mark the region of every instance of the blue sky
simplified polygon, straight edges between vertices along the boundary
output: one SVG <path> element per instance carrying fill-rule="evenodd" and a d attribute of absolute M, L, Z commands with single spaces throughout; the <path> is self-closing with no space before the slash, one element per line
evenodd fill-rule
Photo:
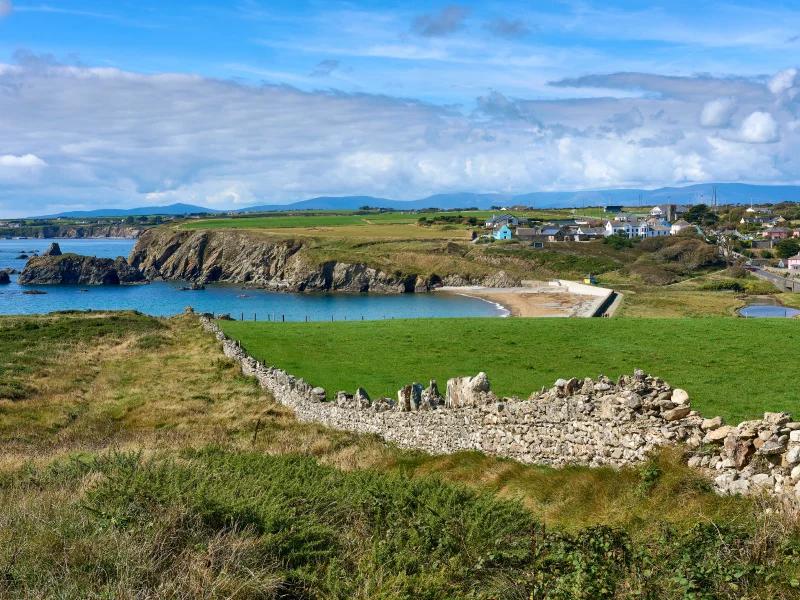
<path fill-rule="evenodd" d="M 653 187 L 701 181 L 797 183 L 800 127 L 800 80 L 795 69 L 800 49 L 800 3 L 675 2 L 645 7 L 633 2 L 494 3 L 190 1 L 132 2 L 0 0 L 0 215 L 70 207 L 125 206 L 183 201 L 222 208 L 327 195 L 364 194 L 410 199 L 445 191 L 519 192 L 632 186 Z"/>

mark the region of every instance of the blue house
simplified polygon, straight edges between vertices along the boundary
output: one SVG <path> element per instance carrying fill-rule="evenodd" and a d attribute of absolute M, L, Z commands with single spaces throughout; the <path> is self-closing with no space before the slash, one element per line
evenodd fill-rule
<path fill-rule="evenodd" d="M 498 240 L 507 240 L 512 239 L 513 235 L 511 230 L 506 224 L 504 226 L 497 230 L 493 232 L 493 237 Z"/>

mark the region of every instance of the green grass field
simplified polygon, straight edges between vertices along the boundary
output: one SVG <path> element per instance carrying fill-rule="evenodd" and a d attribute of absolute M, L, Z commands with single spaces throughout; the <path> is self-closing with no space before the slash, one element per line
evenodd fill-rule
<path fill-rule="evenodd" d="M 290 213 L 262 214 L 251 216 L 212 218 L 190 221 L 179 226 L 188 229 L 259 229 L 321 227 L 336 227 L 348 225 L 367 225 L 371 224 L 382 225 L 416 223 L 422 216 L 430 219 L 446 216 L 462 215 L 466 218 L 475 217 L 480 223 L 501 211 L 472 211 L 409 213 L 394 212 L 367 214 L 354 214 L 350 211 L 332 211 L 326 214 L 315 212 L 306 215 L 301 212 Z M 559 210 L 527 211 L 526 212 L 512 211 L 516 216 L 538 219 L 568 219 L 572 216 L 570 211 Z M 597 209 L 593 212 L 587 208 L 586 214 L 602 217 L 602 209 Z"/>
<path fill-rule="evenodd" d="M 529 319 L 444 319 L 440 320 L 404 320 L 346 323 L 264 323 L 220 322 L 225 331 L 258 358 L 327 389 L 330 394 L 363 386 L 373 398 L 384 396 L 393 397 L 402 385 L 436 379 L 442 388 L 448 378 L 486 372 L 497 395 L 516 395 L 525 398 L 543 385 L 549 386 L 559 378 L 631 374 L 634 368 L 642 368 L 689 392 L 694 408 L 707 416 L 721 415 L 733 423 L 780 409 L 800 414 L 800 396 L 792 382 L 800 354 L 800 322 L 789 320 L 696 319 Z"/>

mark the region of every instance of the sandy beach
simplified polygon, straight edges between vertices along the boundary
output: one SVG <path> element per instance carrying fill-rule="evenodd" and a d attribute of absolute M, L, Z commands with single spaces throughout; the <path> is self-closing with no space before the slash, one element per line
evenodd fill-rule
<path fill-rule="evenodd" d="M 454 293 L 479 298 L 499 305 L 506 309 L 511 317 L 557 317 L 588 316 L 595 298 L 568 292 L 558 288 L 532 288 L 528 287 L 512 288 L 459 287 L 449 287 L 439 290 L 448 293 Z"/>

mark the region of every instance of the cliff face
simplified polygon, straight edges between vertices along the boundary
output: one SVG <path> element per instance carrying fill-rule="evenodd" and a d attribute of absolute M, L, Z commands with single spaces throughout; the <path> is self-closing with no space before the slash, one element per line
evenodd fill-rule
<path fill-rule="evenodd" d="M 396 293 L 428 290 L 427 282 L 418 280 L 416 276 L 388 274 L 363 264 L 354 264 L 329 261 L 318 265 L 303 259 L 303 242 L 296 240 L 273 240 L 233 231 L 174 231 L 166 229 L 152 229 L 142 233 L 128 259 L 129 264 L 140 270 L 146 278 L 153 280 L 180 280 L 206 283 L 213 282 L 244 283 L 263 288 L 290 291 L 338 291 Z"/>
<path fill-rule="evenodd" d="M 14 229 L 4 228 L 0 229 L 0 235 L 7 236 L 23 236 L 31 238 L 47 239 L 52 238 L 80 239 L 87 238 L 116 238 L 137 239 L 143 231 L 139 228 L 119 225 L 103 226 L 92 226 L 65 225 L 61 226 L 31 226 Z"/>
<path fill-rule="evenodd" d="M 23 271 L 19 278 L 18 283 L 23 285 L 36 284 L 40 285 L 57 284 L 111 285 L 143 282 L 145 278 L 140 271 L 133 267 L 121 256 L 114 259 L 84 256 L 72 254 L 33 257 L 27 262 Z"/>
<path fill-rule="evenodd" d="M 44 238 L 66 238 L 70 239 L 91 238 L 118 238 L 137 239 L 143 230 L 132 227 L 117 225 L 110 226 L 63 226 L 43 227 L 35 237 Z"/>

